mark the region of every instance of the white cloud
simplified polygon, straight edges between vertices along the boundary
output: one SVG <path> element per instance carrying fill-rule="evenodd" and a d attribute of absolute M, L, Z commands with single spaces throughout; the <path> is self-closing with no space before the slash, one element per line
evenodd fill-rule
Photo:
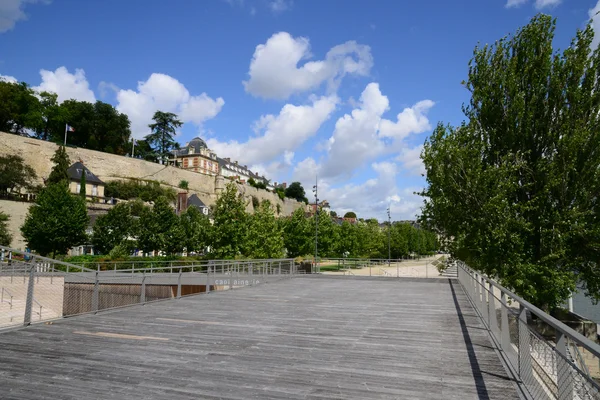
<path fill-rule="evenodd" d="M 421 198 L 412 193 L 419 189 L 411 188 L 399 189 L 397 185 L 398 166 L 392 162 L 374 162 L 370 167 L 376 176 L 361 183 L 352 183 L 335 186 L 326 178 L 318 177 L 319 200 L 328 200 L 334 210 L 340 214 L 350 211 L 355 211 L 360 218 L 376 218 L 382 221 L 386 218 L 386 208 L 390 206 L 393 220 L 414 219 L 419 212 L 422 204 Z M 300 181 L 306 189 L 310 201 L 314 201 L 314 197 L 309 190 L 315 184 L 315 175 L 320 168 L 312 158 L 307 158 L 296 166 L 294 178 Z"/>
<path fill-rule="evenodd" d="M 12 76 L 10 76 L 0 75 L 0 81 L 12 83 L 16 83 L 18 82 L 16 78 Z"/>
<path fill-rule="evenodd" d="M 549 8 L 557 6 L 561 4 L 562 0 L 535 0 L 534 5 L 536 9 L 540 10 L 544 8 Z M 508 0 L 506 4 L 506 8 L 513 8 L 519 7 L 524 4 L 528 2 L 528 0 Z"/>
<path fill-rule="evenodd" d="M 396 159 L 401 162 L 405 170 L 412 174 L 419 175 L 426 173 L 424 165 L 420 156 L 423 149 L 423 145 L 420 145 L 413 148 L 403 148 L 400 154 Z"/>
<path fill-rule="evenodd" d="M 131 129 L 134 137 L 141 138 L 149 133 L 148 124 L 152 123 L 152 116 L 157 110 L 176 113 L 181 121 L 185 123 L 190 122 L 199 126 L 205 121 L 215 117 L 221 110 L 225 101 L 220 97 L 216 99 L 211 98 L 205 93 L 196 96 L 192 96 L 183 84 L 173 77 L 158 73 L 153 73 L 148 80 L 138 82 L 137 91 L 120 89 L 117 94 L 117 110 L 128 115 L 131 122 Z"/>
<path fill-rule="evenodd" d="M 365 88 L 355 109 L 337 120 L 333 134 L 326 144 L 328 155 L 319 172 L 325 177 L 346 177 L 351 175 L 354 170 L 361 167 L 367 162 L 395 150 L 402 151 L 403 139 L 412 134 L 419 134 L 431 129 L 426 113 L 435 103 L 430 100 L 424 100 L 417 103 L 412 107 L 406 108 L 397 115 L 397 121 L 395 122 L 382 118 L 383 114 L 389 110 L 389 99 L 382 94 L 377 83 L 370 83 Z M 393 143 L 386 143 L 383 139 L 391 139 Z"/>
<path fill-rule="evenodd" d="M 75 69 L 75 73 L 71 74 L 66 67 L 62 66 L 52 72 L 44 69 L 40 70 L 42 81 L 39 86 L 32 88 L 37 91 L 46 91 L 56 93 L 60 102 L 71 99 L 82 101 L 95 102 L 96 100 L 94 93 L 90 88 L 83 69 Z"/>
<path fill-rule="evenodd" d="M 380 127 L 380 137 L 389 137 L 397 139 L 402 139 L 413 133 L 422 133 L 431 129 L 431 126 L 426 115 L 429 109 L 434 106 L 434 102 L 430 100 L 426 100 L 416 103 L 413 107 L 407 108 L 397 115 L 397 121 L 393 122 L 388 120 L 382 120 Z"/>
<path fill-rule="evenodd" d="M 269 4 L 269 8 L 275 13 L 279 13 L 288 10 L 292 7 L 294 1 L 290 0 L 272 0 Z"/>
<path fill-rule="evenodd" d="M 353 40 L 337 46 L 329 50 L 324 60 L 307 62 L 298 67 L 300 61 L 310 58 L 310 44 L 308 39 L 303 37 L 293 38 L 287 31 L 274 34 L 265 43 L 257 46 L 250 64 L 249 73 L 249 80 L 243 82 L 246 92 L 258 97 L 282 99 L 287 98 L 293 94 L 307 91 L 318 87 L 327 80 L 331 89 L 335 89 L 345 74 L 368 75 L 373 63 L 369 46 L 357 44 Z"/>
<path fill-rule="evenodd" d="M 507 8 L 518 7 L 526 3 L 527 3 L 528 0 L 508 0 L 506 4 L 506 6 Z"/>
<path fill-rule="evenodd" d="M 50 1 L 44 0 L 2 0 L 0 3 L 0 33 L 8 31 L 14 28 L 15 24 L 19 21 L 28 19 L 24 11 L 25 4 L 34 4 L 36 3 L 49 4 Z"/>
<path fill-rule="evenodd" d="M 312 97 L 312 105 L 298 105 L 286 104 L 277 116 L 271 114 L 262 116 L 255 124 L 255 131 L 258 136 L 252 137 L 245 142 L 241 143 L 235 140 L 227 142 L 221 142 L 216 139 L 212 138 L 207 141 L 208 146 L 217 152 L 220 156 L 235 159 L 245 164 L 263 164 L 275 160 L 287 151 L 292 152 L 309 138 L 315 135 L 321 126 L 330 116 L 339 100 L 336 96 Z"/>
<path fill-rule="evenodd" d="M 588 11 L 589 16 L 592 20 L 592 26 L 594 30 L 594 39 L 592 43 L 592 48 L 595 49 L 600 43 L 600 14 L 598 14 L 600 11 L 600 0 L 599 0 L 595 6 Z"/>

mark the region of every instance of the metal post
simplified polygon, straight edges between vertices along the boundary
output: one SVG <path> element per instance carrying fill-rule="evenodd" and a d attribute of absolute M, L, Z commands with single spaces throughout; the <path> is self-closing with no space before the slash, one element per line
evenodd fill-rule
<path fill-rule="evenodd" d="M 98 310 L 99 304 L 99 280 L 98 271 L 96 271 L 95 276 L 95 281 L 93 293 L 92 298 L 92 310 L 95 314 Z"/>
<path fill-rule="evenodd" d="M 179 272 L 178 278 L 177 291 L 177 297 L 178 299 L 181 298 L 181 282 L 182 274 L 182 270 L 180 267 Z"/>
<path fill-rule="evenodd" d="M 34 268 L 32 264 L 29 273 L 29 278 L 27 292 L 26 303 L 24 315 L 24 326 L 28 326 L 31 322 L 31 315 L 33 303 L 34 289 Z"/>
<path fill-rule="evenodd" d="M 557 383 L 557 387 L 558 391 L 557 396 L 558 400 L 574 400 L 573 381 L 571 374 L 571 367 L 568 361 L 567 338 L 563 332 L 557 329 L 556 331 L 556 349 L 558 353 L 556 357 Z"/>
<path fill-rule="evenodd" d="M 489 290 L 488 295 L 488 305 L 489 310 L 488 314 L 489 328 L 492 334 L 496 335 L 498 331 L 498 326 L 496 314 L 495 303 L 495 299 L 493 293 L 494 287 L 491 282 L 488 282 L 488 286 Z"/>
<path fill-rule="evenodd" d="M 387 209 L 388 219 L 388 267 L 391 267 L 391 218 L 390 207 L 389 205 Z"/>
<path fill-rule="evenodd" d="M 507 302 L 506 295 L 503 290 L 501 293 L 501 345 L 504 351 L 507 352 L 511 345 L 510 340 L 510 334 L 508 316 L 507 309 L 508 305 Z"/>
<path fill-rule="evenodd" d="M 146 301 L 146 273 L 144 270 L 143 274 L 141 286 L 140 299 L 140 303 L 144 304 Z"/>
<path fill-rule="evenodd" d="M 531 384 L 533 378 L 532 371 L 532 367 L 530 347 L 530 336 L 529 329 L 527 325 L 527 317 L 526 308 L 520 304 L 518 337 L 518 347 L 519 375 L 525 384 L 527 385 Z"/>
<path fill-rule="evenodd" d="M 482 316 L 483 323 L 488 325 L 489 330 L 488 310 L 486 294 L 485 283 L 485 279 L 482 275 L 480 278 L 481 301 L 480 309 Z"/>
<path fill-rule="evenodd" d="M 207 275 L 205 291 L 206 293 L 210 293 L 210 273 L 211 267 L 209 266 L 211 265 L 207 266 Z"/>

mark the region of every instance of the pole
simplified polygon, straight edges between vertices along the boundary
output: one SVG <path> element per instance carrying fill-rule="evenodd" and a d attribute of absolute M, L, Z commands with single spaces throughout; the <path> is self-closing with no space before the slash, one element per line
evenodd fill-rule
<path fill-rule="evenodd" d="M 318 246 L 318 176 L 316 176 L 315 187 L 314 185 L 315 201 L 315 273 L 318 272 L 317 269 Z"/>
<path fill-rule="evenodd" d="M 65 124 L 65 129 L 64 142 L 64 146 L 66 146 L 67 136 L 67 134 L 68 124 Z"/>
<path fill-rule="evenodd" d="M 390 208 L 389 206 L 387 210 L 388 218 L 388 267 L 391 267 L 391 219 Z"/>
<path fill-rule="evenodd" d="M 133 137 L 132 140 L 132 153 L 131 157 L 134 158 L 135 143 L 135 139 Z"/>

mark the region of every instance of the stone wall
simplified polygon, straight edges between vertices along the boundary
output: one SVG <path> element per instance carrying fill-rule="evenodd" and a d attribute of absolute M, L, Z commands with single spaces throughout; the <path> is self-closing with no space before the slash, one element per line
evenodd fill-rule
<path fill-rule="evenodd" d="M 9 215 L 8 228 L 9 232 L 12 236 L 11 248 L 14 248 L 24 250 L 26 245 L 20 232 L 20 228 L 23 224 L 28 211 L 32 203 L 14 201 L 4 200 L 0 200 L 0 211 L 1 211 Z"/>
<path fill-rule="evenodd" d="M 67 152 L 72 162 L 80 160 L 97 176 L 103 181 L 120 180 L 131 178 L 157 181 L 166 186 L 177 188 L 182 179 L 188 181 L 189 195 L 196 193 L 201 200 L 209 206 L 214 205 L 218 195 L 228 181 L 221 176 L 215 177 L 132 158 L 80 148 L 67 147 Z M 53 166 L 51 159 L 59 145 L 53 143 L 6 133 L 0 131 L 0 155 L 16 154 L 24 158 L 25 162 L 34 169 L 38 177 L 38 183 L 43 183 L 43 179 L 48 177 Z M 280 200 L 276 193 L 269 192 L 246 185 L 237 184 L 238 190 L 243 193 L 248 203 L 247 208 L 249 212 L 253 212 L 252 196 L 256 196 L 260 201 L 269 200 L 275 207 L 279 203 L 282 217 L 288 215 L 304 205 L 292 199 Z M 20 226 L 27 211 L 29 204 L 3 201 L 0 206 L 11 216 L 11 231 L 14 235 L 13 247 L 24 247 L 19 231 Z"/>

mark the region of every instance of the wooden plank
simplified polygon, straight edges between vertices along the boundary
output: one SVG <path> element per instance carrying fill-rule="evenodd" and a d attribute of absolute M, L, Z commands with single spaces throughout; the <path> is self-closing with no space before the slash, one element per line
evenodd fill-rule
<path fill-rule="evenodd" d="M 26 399 L 137 398 L 160 399 L 457 399 L 517 399 L 516 390 L 504 371 L 480 323 L 456 280 L 452 289 L 448 281 L 361 280 L 340 278 L 316 279 L 306 277 L 231 291 L 218 292 L 57 321 L 51 325 L 34 325 L 26 329 L 0 334 L 0 392 L 3 398 Z M 84 336 L 81 332 L 102 333 Z"/>

